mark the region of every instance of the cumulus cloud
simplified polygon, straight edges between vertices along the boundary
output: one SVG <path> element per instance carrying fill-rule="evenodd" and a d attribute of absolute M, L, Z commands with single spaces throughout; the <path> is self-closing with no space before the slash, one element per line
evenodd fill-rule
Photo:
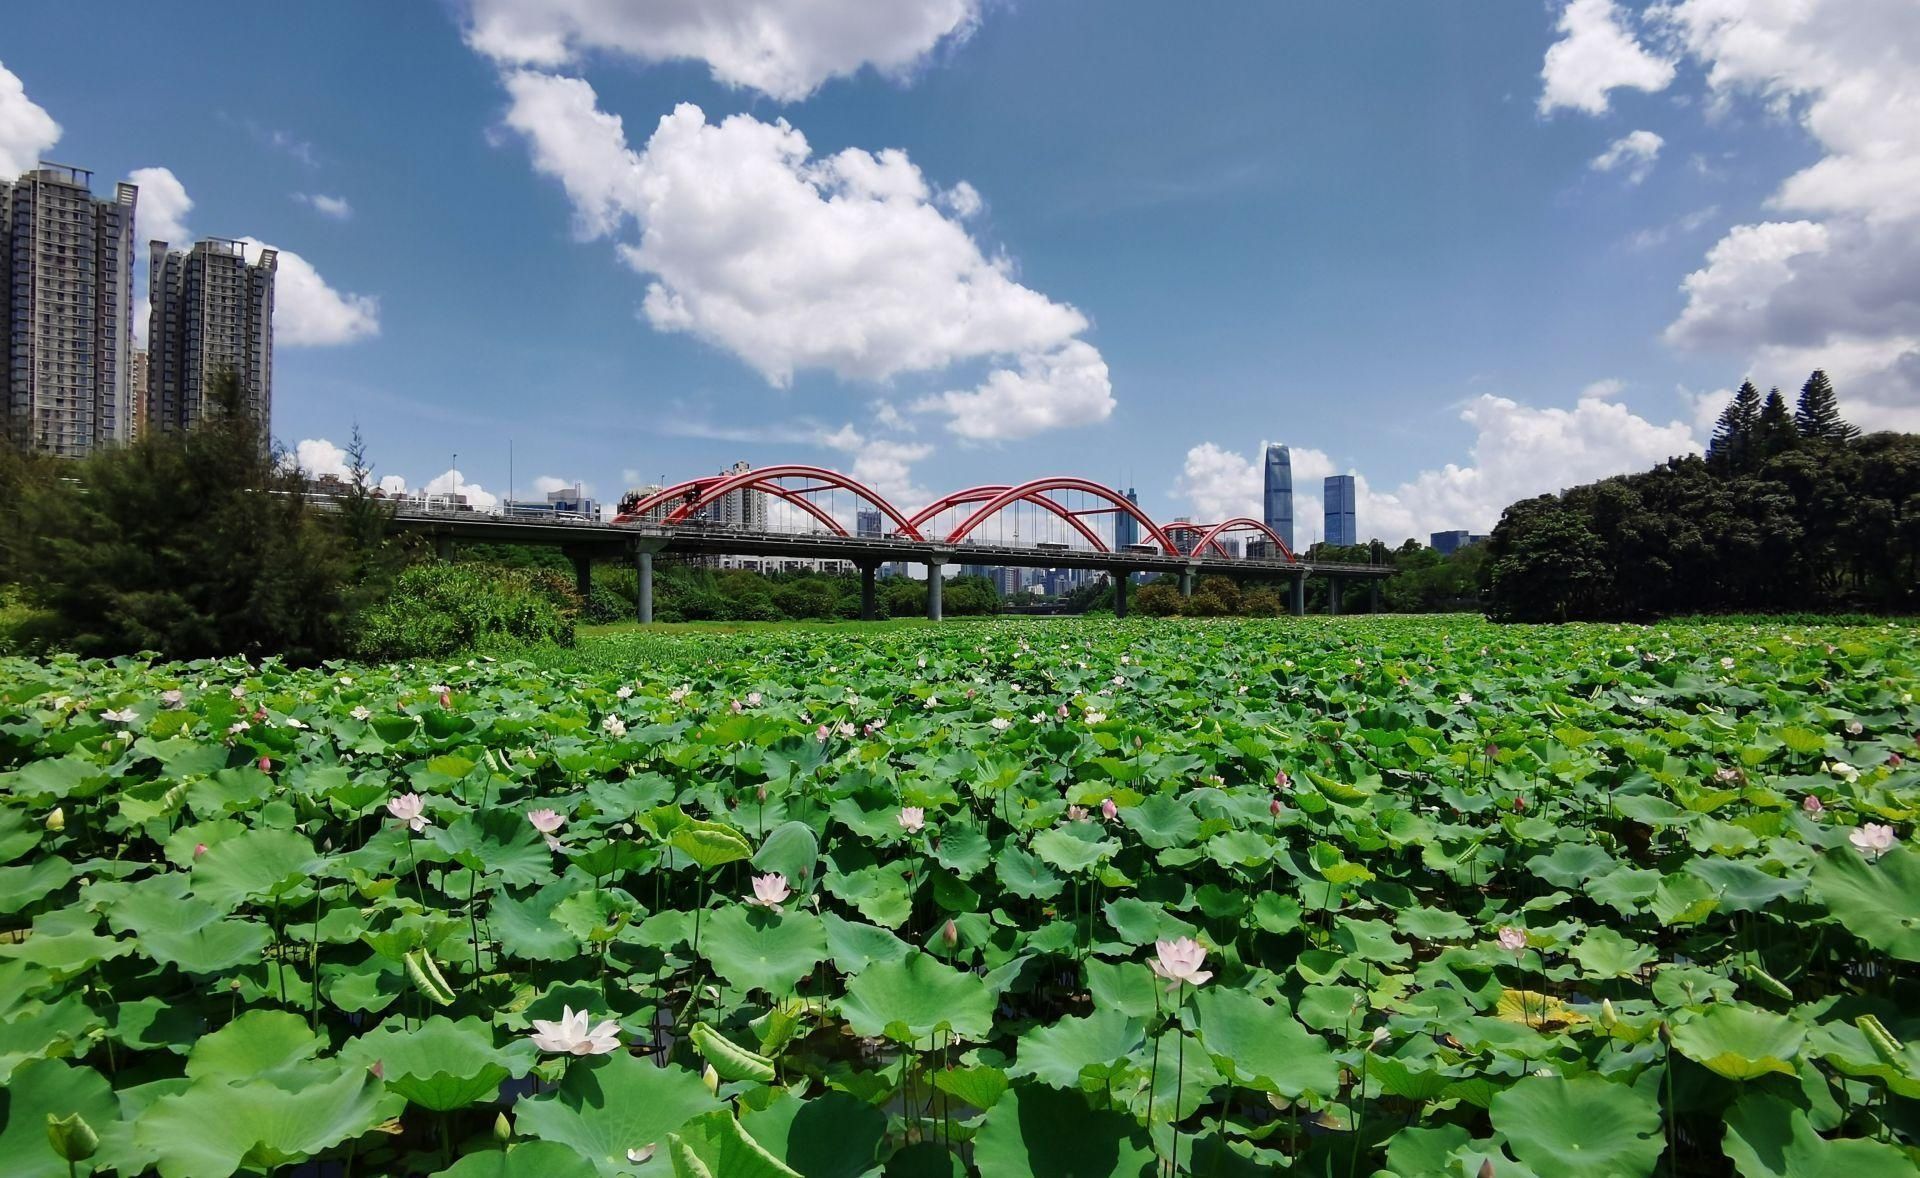
<path fill-rule="evenodd" d="M 40 158 L 58 142 L 62 129 L 48 112 L 28 98 L 22 80 L 0 63 L 0 180 L 11 180 L 35 168 Z"/>
<path fill-rule="evenodd" d="M 499 506 L 500 496 L 488 491 L 480 484 L 468 478 L 455 467 L 431 478 L 422 489 L 427 495 L 439 495 L 456 494 L 465 498 L 467 504 L 475 510 L 490 511 Z"/>
<path fill-rule="evenodd" d="M 1637 130 L 1612 142 L 1607 149 L 1589 163 L 1592 169 L 1604 172 L 1621 171 L 1629 184 L 1639 184 L 1650 175 L 1664 144 L 1663 138 L 1652 131 Z"/>
<path fill-rule="evenodd" d="M 343 196 L 335 196 L 316 193 L 296 193 L 295 200 L 312 208 L 317 212 L 331 219 L 344 221 L 350 219 L 353 211 L 349 200 Z"/>
<path fill-rule="evenodd" d="M 194 204 L 182 183 L 170 169 L 163 167 L 146 167 L 133 170 L 128 177 L 139 189 L 136 216 L 137 239 L 142 243 L 155 240 L 167 242 L 174 248 L 185 248 L 191 244 L 191 236 L 187 224 L 187 216 Z"/>
<path fill-rule="evenodd" d="M 333 346 L 375 337 L 380 333 L 378 297 L 339 291 L 330 286 L 309 261 L 297 253 L 245 236 L 248 262 L 256 262 L 263 247 L 278 250 L 274 289 L 274 338 L 276 346 Z"/>
<path fill-rule="evenodd" d="M 978 20 L 979 0 L 719 0 L 467 0 L 466 38 L 471 47 L 506 67 L 558 68 L 590 54 L 620 55 L 646 62 L 693 60 L 706 62 L 717 82 L 757 90 L 783 102 L 802 99 L 832 78 L 853 74 L 866 65 L 893 76 L 907 73 L 942 42 L 964 40 Z"/>
<path fill-rule="evenodd" d="M 1612 90 L 1626 88 L 1655 92 L 1665 89 L 1675 77 L 1675 65 L 1652 54 L 1642 46 L 1628 26 L 1628 14 L 1613 0 L 1568 0 L 1556 27 L 1560 37 L 1547 51 L 1542 70 L 1543 89 L 1537 104 L 1542 116 L 1564 107 L 1598 115 L 1607 112 Z"/>
<path fill-rule="evenodd" d="M 316 478 L 327 475 L 345 479 L 351 475 L 351 465 L 346 451 L 329 440 L 322 439 L 304 439 L 298 442 L 291 456 L 294 465 L 310 477 Z"/>
<path fill-rule="evenodd" d="M 1920 86 L 1920 8 L 1901 0 L 1675 0 L 1656 14 L 1676 44 L 1701 65 L 1718 106 L 1753 98 L 1777 116 L 1794 118 L 1824 153 L 1818 161 L 1785 178 L 1768 202 L 1781 218 L 1731 227 L 1683 284 L 1687 304 L 1665 334 L 1676 346 L 1740 353 L 1754 369 L 1797 384 L 1812 366 L 1826 367 L 1836 382 L 1844 413 L 1866 428 L 1920 428 Z"/>
<path fill-rule="evenodd" d="M 1359 471 L 1341 471 L 1323 450 L 1291 446 L 1295 493 L 1296 539 L 1302 547 L 1320 534 L 1323 511 L 1322 480 L 1334 473 L 1355 473 L 1359 534 L 1397 544 L 1412 536 L 1424 542 L 1431 532 L 1459 528 L 1487 532 L 1511 502 L 1618 474 L 1646 469 L 1668 458 L 1700 451 L 1691 424 L 1677 420 L 1660 426 L 1601 396 L 1583 395 L 1572 408 L 1539 408 L 1484 394 L 1465 404 L 1460 416 L 1476 433 L 1469 463 L 1425 471 L 1391 491 L 1376 489 Z M 1259 518 L 1262 474 L 1258 459 L 1205 442 L 1191 449 L 1175 492 L 1193 506 L 1196 517 L 1211 520 L 1242 514 Z"/>
<path fill-rule="evenodd" d="M 980 359 L 1013 362 L 989 373 L 977 388 L 930 398 L 924 407 L 947 412 L 952 431 L 969 438 L 1026 436 L 1037 430 L 1100 420 L 1112 410 L 1107 370 L 1096 349 L 1077 338 L 1089 325 L 1083 314 L 1017 282 L 1010 261 L 986 253 L 957 216 L 944 210 L 956 188 L 939 195 L 903 151 L 850 149 L 816 158 L 803 134 L 782 120 L 769 123 L 741 114 L 710 124 L 699 107 L 684 103 L 662 119 L 641 151 L 629 146 L 621 117 L 599 109 L 594 91 L 584 80 L 521 70 L 504 79 L 511 99 L 505 122 L 527 139 L 536 169 L 558 180 L 568 193 L 582 239 L 614 238 L 620 258 L 650 279 L 642 307 L 645 320 L 659 330 L 686 332 L 734 353 L 780 388 L 800 369 L 824 370 L 848 379 L 879 381 Z M 984 420 L 980 410 L 1000 411 L 1008 425 Z"/>
<path fill-rule="evenodd" d="M 909 513 L 934 498 L 934 494 L 917 484 L 913 476 L 912 466 L 932 454 L 934 448 L 928 444 L 867 436 L 850 424 L 820 437 L 820 444 L 852 456 L 854 460 L 846 473 L 884 497 L 896 508 Z"/>

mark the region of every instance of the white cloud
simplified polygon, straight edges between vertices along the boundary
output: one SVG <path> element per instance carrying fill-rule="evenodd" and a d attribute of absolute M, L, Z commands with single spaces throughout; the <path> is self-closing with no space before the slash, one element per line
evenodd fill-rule
<path fill-rule="evenodd" d="M 262 248 L 275 248 L 278 252 L 274 289 L 274 339 L 276 346 L 332 346 L 378 336 L 379 332 L 379 300 L 374 296 L 335 291 L 306 259 L 297 253 L 245 236 L 249 263 L 256 261 Z"/>
<path fill-rule="evenodd" d="M 350 202 L 343 196 L 335 196 L 316 193 L 297 193 L 294 200 L 307 205 L 328 218 L 344 221 L 350 219 L 353 212 Z"/>
<path fill-rule="evenodd" d="M 443 495 L 451 493 L 464 497 L 469 506 L 477 510 L 492 510 L 499 505 L 500 497 L 488 491 L 480 484 L 468 478 L 455 467 L 431 478 L 422 489 L 429 495 Z"/>
<path fill-rule="evenodd" d="M 932 445 L 866 436 L 849 424 L 818 439 L 820 444 L 853 456 L 854 460 L 846 473 L 884 497 L 895 507 L 910 514 L 918 507 L 933 500 L 934 494 L 916 484 L 911 467 L 933 453 Z"/>
<path fill-rule="evenodd" d="M 329 440 L 323 439 L 303 439 L 297 443 L 292 456 L 295 466 L 311 477 L 317 478 L 326 475 L 332 475 L 344 479 L 351 475 L 351 467 L 346 452 Z"/>
<path fill-rule="evenodd" d="M 136 211 L 136 234 L 139 245 L 155 240 L 166 242 L 175 249 L 188 248 L 192 241 L 186 217 L 195 204 L 177 176 L 166 167 L 147 167 L 133 170 L 128 177 L 139 189 Z"/>
<path fill-rule="evenodd" d="M 1624 87 L 1657 93 L 1669 85 L 1676 74 L 1674 65 L 1647 52 L 1627 26 L 1627 15 L 1614 0 L 1568 0 L 1556 27 L 1561 36 L 1547 51 L 1542 70 L 1543 88 L 1537 107 L 1543 116 L 1563 107 L 1598 115 L 1608 111 L 1610 91 Z"/>
<path fill-rule="evenodd" d="M 42 156 L 58 142 L 62 129 L 48 112 L 29 99 L 21 79 L 0 64 L 0 180 L 10 181 L 34 169 Z"/>
<path fill-rule="evenodd" d="M 381 478 L 378 484 L 379 488 L 389 496 L 405 494 L 408 489 L 406 480 L 403 476 L 395 475 L 386 475 Z"/>
<path fill-rule="evenodd" d="M 1609 399 L 1619 395 L 1626 387 L 1625 382 L 1616 378 L 1607 378 L 1592 382 L 1580 391 L 1579 399 L 1595 398 L 1600 399 Z"/>
<path fill-rule="evenodd" d="M 1050 353 L 1024 356 L 1019 371 L 997 369 L 973 390 L 947 392 L 916 402 L 915 410 L 943 412 L 948 416 L 947 428 L 958 436 L 975 440 L 1008 440 L 1024 438 L 1052 429 L 1091 424 L 1107 419 L 1115 406 L 1107 365 L 1096 349 L 1082 341 L 1072 340 Z"/>
<path fill-rule="evenodd" d="M 588 498 L 594 498 L 594 489 L 592 484 L 578 479 L 568 479 L 550 475 L 542 475 L 535 478 L 533 485 L 535 493 L 542 497 L 554 492 L 573 492 L 577 489 L 582 496 Z"/>
<path fill-rule="evenodd" d="M 1812 366 L 1826 367 L 1837 385 L 1843 412 L 1865 428 L 1914 428 L 1920 421 L 1920 86 L 1920 8 L 1905 0 L 1673 0 L 1654 14 L 1678 45 L 1702 66 L 1718 107 L 1750 95 L 1779 117 L 1796 119 L 1825 155 L 1784 180 L 1768 203 L 1789 217 L 1732 227 L 1684 283 L 1688 303 L 1665 334 L 1675 345 L 1740 354 L 1757 371 L 1796 387 Z"/>
<path fill-rule="evenodd" d="M 1652 466 L 1671 457 L 1700 451 L 1692 425 L 1678 420 L 1659 426 L 1604 398 L 1585 394 L 1571 409 L 1531 407 L 1503 397 L 1481 395 L 1463 406 L 1460 417 L 1477 431 L 1469 464 L 1426 471 L 1391 491 L 1375 490 L 1363 474 L 1339 470 L 1324 451 L 1292 445 L 1296 539 L 1302 549 L 1321 534 L 1324 503 L 1319 492 L 1324 478 L 1334 473 L 1355 473 L 1358 533 L 1396 545 L 1410 536 L 1425 541 L 1432 531 L 1466 528 L 1478 532 L 1489 531 L 1507 505 L 1521 499 Z M 1176 492 L 1191 504 L 1197 517 L 1211 522 L 1234 515 L 1259 516 L 1262 473 L 1258 461 L 1208 442 L 1190 449 Z"/>
<path fill-rule="evenodd" d="M 644 318 L 659 330 L 687 332 L 736 354 L 779 388 L 800 369 L 821 369 L 848 379 L 883 381 L 903 373 L 933 372 L 970 359 L 1012 360 L 969 392 L 949 393 L 928 402 L 952 415 L 951 429 L 967 437 L 1022 437 L 1036 430 L 1103 419 L 1112 407 L 1106 368 L 1097 351 L 1077 338 L 1089 325 L 1082 313 L 1018 283 L 1006 258 L 988 256 L 902 151 L 849 149 L 815 158 L 803 134 L 786 123 L 738 115 L 710 124 L 699 107 L 683 104 L 661 119 L 642 152 L 629 147 L 621 118 L 597 109 L 595 91 L 583 80 L 522 71 L 504 79 L 512 99 L 505 123 L 527 138 L 536 169 L 561 181 L 573 204 L 582 238 L 612 237 L 625 263 L 652 278 L 644 300 Z M 980 420 L 977 410 L 1005 412 L 1010 428 Z"/>
<path fill-rule="evenodd" d="M 1628 183 L 1637 185 L 1646 179 L 1653 169 L 1664 143 L 1663 138 L 1652 131 L 1637 130 L 1612 142 L 1606 150 L 1590 162 L 1591 169 L 1605 172 L 1622 171 Z"/>
<path fill-rule="evenodd" d="M 467 44 L 505 66 L 559 67 L 596 52 L 646 61 L 697 60 L 707 63 L 715 79 L 727 85 L 755 89 L 784 102 L 802 99 L 831 78 L 849 75 L 869 65 L 888 75 L 904 75 L 944 40 L 964 40 L 978 19 L 979 0 L 664 0 L 468 0 Z"/>

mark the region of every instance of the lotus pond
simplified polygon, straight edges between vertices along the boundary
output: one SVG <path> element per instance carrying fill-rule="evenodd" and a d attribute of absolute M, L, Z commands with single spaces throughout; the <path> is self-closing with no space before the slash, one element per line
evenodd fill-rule
<path fill-rule="evenodd" d="M 1051 621 L 606 639 L 569 667 L 489 660 L 377 667 L 0 660 L 0 1174 L 599 1176 L 1119 1175 L 1888 1176 L 1920 1172 L 1920 855 L 1914 847 L 1920 636 L 1912 627 L 1721 626 L 1500 628 L 1473 621 L 1355 619 L 1218 623 Z"/>

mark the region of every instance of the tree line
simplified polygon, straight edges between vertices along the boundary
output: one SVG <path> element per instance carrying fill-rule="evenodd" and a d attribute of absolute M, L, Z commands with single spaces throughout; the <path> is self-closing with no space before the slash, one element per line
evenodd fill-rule
<path fill-rule="evenodd" d="M 1649 471 L 1617 477 L 1511 505 L 1492 534 L 1487 554 L 1489 616 L 1506 620 L 1637 619 L 1699 613 L 1913 611 L 1920 600 L 1920 435 L 1888 433 L 1863 434 L 1840 416 L 1832 383 L 1823 370 L 1812 373 L 1791 412 L 1778 388 L 1763 398 L 1752 381 L 1744 382 L 1718 421 L 1707 455 L 1674 458 Z"/>

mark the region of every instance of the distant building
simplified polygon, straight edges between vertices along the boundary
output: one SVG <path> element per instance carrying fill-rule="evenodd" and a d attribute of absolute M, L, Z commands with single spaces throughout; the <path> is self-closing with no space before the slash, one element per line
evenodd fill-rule
<path fill-rule="evenodd" d="M 1294 522 L 1290 450 L 1286 445 L 1271 444 L 1266 447 L 1264 462 L 1264 522 L 1268 528 L 1277 534 L 1290 550 L 1294 544 Z"/>
<path fill-rule="evenodd" d="M 1172 541 L 1178 555 L 1187 555 L 1191 554 L 1200 534 L 1191 528 L 1192 520 L 1190 516 L 1178 516 L 1164 529 Z"/>
<path fill-rule="evenodd" d="M 145 434 L 147 427 L 147 399 L 149 387 L 149 351 L 142 349 L 132 351 L 132 361 L 130 385 L 131 423 L 130 437 L 136 440 Z"/>
<path fill-rule="evenodd" d="M 1117 550 L 1139 543 L 1139 521 L 1122 509 L 1115 512 L 1114 537 L 1114 545 Z M 1137 507 L 1138 499 L 1136 490 L 1129 487 L 1125 494 L 1127 502 Z"/>
<path fill-rule="evenodd" d="M 768 530 L 767 497 L 765 492 L 748 489 L 738 489 L 725 494 L 704 509 L 703 516 L 710 524 L 744 531 L 764 531 Z M 752 471 L 751 464 L 742 461 L 719 473 L 724 477 L 730 477 Z"/>
<path fill-rule="evenodd" d="M 0 366 L 0 425 L 17 446 L 63 457 L 83 458 L 95 449 L 128 441 L 133 434 L 132 379 L 133 239 L 137 186 L 120 182 L 112 199 L 94 198 L 91 172 L 47 162 L 13 182 L 0 181 Z"/>
<path fill-rule="evenodd" d="M 857 509 L 855 514 L 856 536 L 876 538 L 883 536 L 883 514 L 877 509 Z"/>
<path fill-rule="evenodd" d="M 1281 559 L 1279 553 L 1275 552 L 1270 553 L 1271 543 L 1264 538 L 1250 538 L 1245 543 L 1245 558 L 1249 560 L 1276 560 Z"/>
<path fill-rule="evenodd" d="M 169 250 L 166 241 L 151 241 L 150 285 L 148 427 L 157 432 L 181 432 L 195 428 L 207 410 L 205 395 L 214 378 L 225 370 L 237 377 L 245 410 L 260 424 L 263 438 L 270 437 L 274 291 L 277 253 L 263 248 L 255 262 L 247 263 L 245 242 L 206 238 L 187 251 Z"/>
<path fill-rule="evenodd" d="M 1473 534 L 1465 529 L 1435 532 L 1430 534 L 1430 547 L 1442 556 L 1450 556 L 1462 548 L 1485 542 L 1489 536 L 1482 534 Z"/>
<path fill-rule="evenodd" d="M 1336 475 L 1325 478 L 1323 489 L 1324 515 L 1324 542 L 1329 545 L 1350 546 L 1357 543 L 1356 490 L 1355 475 Z"/>
<path fill-rule="evenodd" d="M 570 488 L 564 488 L 546 493 L 544 500 L 507 500 L 502 508 L 508 516 L 523 518 L 575 518 L 598 521 L 599 517 L 599 503 L 585 495 L 580 484 Z"/>

